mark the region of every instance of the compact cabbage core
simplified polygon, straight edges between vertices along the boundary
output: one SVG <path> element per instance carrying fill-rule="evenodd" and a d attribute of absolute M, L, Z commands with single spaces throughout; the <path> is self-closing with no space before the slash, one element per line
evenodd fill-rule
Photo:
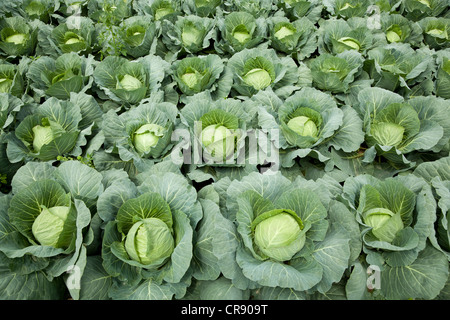
<path fill-rule="evenodd" d="M 234 29 L 232 33 L 233 37 L 241 43 L 246 43 L 249 39 L 250 41 L 251 36 L 249 32 L 245 26 L 243 25 L 239 25 Z"/>
<path fill-rule="evenodd" d="M 222 125 L 213 124 L 208 126 L 202 130 L 201 135 L 201 139 L 203 146 L 206 148 L 206 152 L 216 160 L 223 160 L 233 154 L 235 150 L 235 136 L 233 131 Z"/>
<path fill-rule="evenodd" d="M 201 42 L 203 38 L 203 34 L 202 30 L 197 29 L 196 27 L 191 25 L 187 25 L 183 30 L 182 35 L 181 34 L 182 41 L 185 46 L 198 45 L 200 41 Z"/>
<path fill-rule="evenodd" d="M 146 153 L 150 152 L 151 148 L 155 146 L 158 142 L 160 137 L 162 137 L 164 133 L 165 128 L 156 124 L 145 124 L 140 127 L 136 130 L 134 134 L 133 143 L 136 149 L 140 153 Z"/>
<path fill-rule="evenodd" d="M 26 34 L 15 34 L 10 36 L 5 39 L 5 42 L 12 43 L 18 45 L 22 44 L 26 42 L 26 38 L 27 38 Z"/>
<path fill-rule="evenodd" d="M 191 72 L 188 72 L 184 74 L 181 76 L 181 80 L 190 88 L 192 89 L 193 88 L 197 85 L 199 80 L 201 76 L 196 70 L 192 70 Z"/>
<path fill-rule="evenodd" d="M 57 248 L 65 248 L 69 246 L 71 241 L 72 234 L 64 231 L 67 229 L 66 224 L 69 215 L 70 207 L 62 206 L 56 206 L 49 208 L 44 208 L 32 224 L 32 232 L 34 237 L 41 245 L 50 246 Z"/>
<path fill-rule="evenodd" d="M 279 30 L 275 32 L 275 37 L 280 40 L 284 39 L 285 38 L 294 34 L 296 30 L 291 28 L 285 27 L 287 26 L 282 26 Z"/>
<path fill-rule="evenodd" d="M 394 123 L 382 122 L 372 124 L 370 131 L 373 137 L 380 145 L 387 146 L 397 146 L 403 141 L 403 137 L 405 132 L 405 128 L 400 125 Z"/>
<path fill-rule="evenodd" d="M 254 233 L 254 239 L 255 243 L 261 252 L 270 258 L 279 261 L 286 261 L 291 259 L 297 252 L 301 250 L 305 242 L 305 233 L 302 232 L 302 227 L 294 217 L 291 214 L 283 212 L 273 215 L 268 212 L 269 217 L 263 220 L 257 224 Z"/>
<path fill-rule="evenodd" d="M 259 90 L 263 89 L 267 87 L 271 84 L 272 80 L 269 74 L 266 70 L 258 68 L 256 68 L 251 70 L 246 74 L 245 74 L 243 78 L 246 83 L 251 86 L 257 90 Z"/>
<path fill-rule="evenodd" d="M 338 40 L 338 41 L 343 44 L 350 48 L 355 50 L 358 51 L 360 50 L 360 45 L 358 41 L 352 38 L 348 37 L 343 37 Z"/>
<path fill-rule="evenodd" d="M 135 77 L 127 74 L 123 76 L 123 77 L 119 82 L 116 89 L 123 89 L 127 91 L 131 91 L 136 90 L 142 87 L 143 85 L 141 81 Z"/>
<path fill-rule="evenodd" d="M 132 259 L 145 265 L 154 264 L 160 264 L 171 255 L 174 249 L 174 240 L 171 231 L 165 223 L 159 219 L 155 218 L 148 218 L 134 224 L 128 233 L 125 243 L 125 247 L 127 252 Z"/>
<path fill-rule="evenodd" d="M 72 37 L 65 41 L 65 44 L 69 45 L 72 44 L 78 43 L 82 41 L 83 40 L 81 40 L 77 37 Z"/>
<path fill-rule="evenodd" d="M 404 225 L 402 220 L 400 214 L 394 214 L 391 210 L 383 208 L 376 208 L 368 211 L 365 215 L 364 221 L 368 226 L 372 227 L 372 232 L 375 237 L 382 241 L 391 242 L 396 236 L 397 232 L 403 229 Z"/>
<path fill-rule="evenodd" d="M 388 29 L 386 33 L 386 38 L 390 43 L 394 42 L 398 42 L 401 41 L 402 32 L 401 28 L 397 25 L 394 25 L 389 28 Z"/>
<path fill-rule="evenodd" d="M 309 136 L 316 137 L 318 133 L 318 130 L 316 124 L 309 117 L 303 116 L 297 116 L 299 117 L 295 117 L 288 121 L 287 126 L 292 130 L 298 134 L 302 136 Z"/>
<path fill-rule="evenodd" d="M 11 87 L 12 83 L 12 80 L 5 78 L 0 78 L 0 93 L 7 93 Z"/>
<path fill-rule="evenodd" d="M 50 126 L 45 126 L 37 125 L 32 128 L 33 133 L 34 137 L 33 142 L 33 147 L 36 152 L 39 152 L 43 146 L 49 143 L 54 139 L 53 132 Z"/>

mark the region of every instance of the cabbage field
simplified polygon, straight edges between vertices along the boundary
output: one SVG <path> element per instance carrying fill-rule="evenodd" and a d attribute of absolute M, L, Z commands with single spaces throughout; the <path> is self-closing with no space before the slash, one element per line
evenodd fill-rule
<path fill-rule="evenodd" d="M 0 300 L 450 300 L 449 270 L 450 248 L 450 0 L 13 0 L 0 3 Z"/>

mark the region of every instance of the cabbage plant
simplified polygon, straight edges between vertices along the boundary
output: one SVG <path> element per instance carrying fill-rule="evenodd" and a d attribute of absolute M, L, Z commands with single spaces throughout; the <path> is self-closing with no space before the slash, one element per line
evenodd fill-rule
<path fill-rule="evenodd" d="M 272 17 L 270 20 L 270 39 L 271 43 L 270 46 L 278 51 L 290 54 L 299 61 L 309 57 L 317 48 L 317 39 L 316 28 L 312 22 L 306 18 L 303 17 L 291 22 L 285 17 Z"/>
<path fill-rule="evenodd" d="M 444 0 L 404 0 L 401 7 L 404 11 L 404 15 L 408 18 L 415 21 L 419 20 L 426 17 L 436 17 L 445 11 L 448 7 L 448 3 Z"/>
<path fill-rule="evenodd" d="M 391 14 L 383 12 L 380 19 L 381 27 L 381 31 L 383 31 L 385 39 L 387 43 L 398 43 L 396 42 L 407 43 L 414 47 L 419 47 L 423 39 L 422 32 L 421 28 L 419 24 L 415 22 L 410 20 L 403 16 L 398 14 Z"/>
<path fill-rule="evenodd" d="M 282 168 L 290 168 L 295 164 L 294 159 L 309 156 L 313 156 L 321 162 L 329 161 L 328 151 L 329 147 L 349 153 L 357 151 L 365 141 L 365 137 L 363 129 L 363 123 L 355 109 L 345 106 L 339 107 L 331 95 L 311 87 L 304 87 L 283 101 L 270 90 L 262 91 L 253 96 L 251 100 L 255 102 L 247 107 L 249 114 L 258 113 L 257 125 L 263 130 L 269 132 L 279 132 L 278 137 L 272 137 L 274 145 L 280 149 L 280 159 Z"/>
<path fill-rule="evenodd" d="M 217 26 L 219 33 L 215 42 L 214 43 L 215 50 L 219 53 L 224 53 L 233 54 L 247 48 L 253 48 L 263 41 L 267 34 L 267 20 L 263 17 L 256 17 L 250 13 L 245 11 L 234 11 L 217 20 Z"/>
<path fill-rule="evenodd" d="M 380 88 L 365 88 L 358 94 L 359 105 L 358 110 L 364 120 L 364 129 L 366 133 L 366 141 L 370 147 L 366 152 L 366 157 L 373 157 L 377 153 L 396 163 L 408 163 L 407 155 L 416 150 L 429 150 L 440 151 L 445 145 L 448 138 L 448 120 L 445 115 L 450 106 L 448 101 L 434 97 L 416 97 L 406 101 L 399 95 Z"/>
<path fill-rule="evenodd" d="M 22 16 L 23 16 L 31 20 L 38 19 L 44 22 L 48 23 L 52 14 L 59 10 L 60 4 L 61 3 L 48 0 L 24 0 L 22 9 L 23 11 Z"/>
<path fill-rule="evenodd" d="M 123 179 L 111 184 L 105 191 L 99 199 L 98 210 L 100 217 L 106 222 L 105 235 L 102 246 L 103 266 L 109 275 L 113 277 L 114 281 L 112 286 L 102 290 L 109 290 L 109 295 L 116 299 L 170 299 L 175 296 L 180 298 L 184 296 L 191 280 L 190 267 L 192 258 L 193 238 L 193 230 L 202 216 L 202 209 L 200 204 L 197 200 L 195 189 L 189 185 L 186 179 L 179 174 L 171 172 L 147 172 L 140 177 L 138 186 L 134 184 L 128 179 Z M 116 203 L 118 207 L 111 207 L 111 202 Z M 119 199 L 115 197 L 119 194 L 123 196 Z"/>
<path fill-rule="evenodd" d="M 191 97 L 187 103 L 180 112 L 181 121 L 188 129 L 191 135 L 193 163 L 198 166 L 210 165 L 213 166 L 224 166 L 237 165 L 239 157 L 242 155 L 242 149 L 246 134 L 247 127 L 251 118 L 245 110 L 244 104 L 238 100 L 232 99 L 225 99 L 213 100 L 209 94 L 205 93 L 201 93 Z"/>
<path fill-rule="evenodd" d="M 41 57 L 31 62 L 28 69 L 27 76 L 30 81 L 30 87 L 33 89 L 35 97 L 42 97 L 46 96 L 53 97 L 64 100 L 70 98 L 71 91 L 72 93 L 86 92 L 91 87 L 93 80 L 92 76 L 94 68 L 93 65 L 93 57 L 85 58 L 73 52 L 60 55 L 56 60 L 46 56 Z"/>
<path fill-rule="evenodd" d="M 446 99 L 450 99 L 450 91 L 449 87 L 450 83 L 450 50 L 442 50 L 437 53 L 437 58 L 436 58 L 438 66 L 435 82 L 435 92 L 437 96 Z"/>
<path fill-rule="evenodd" d="M 115 56 L 108 56 L 96 66 L 93 75 L 95 82 L 109 99 L 119 102 L 131 104 L 137 104 L 142 100 L 150 96 L 150 94 L 157 91 L 160 87 L 166 75 L 168 64 L 162 60 L 159 56 L 149 55 L 131 61 L 123 57 Z"/>
<path fill-rule="evenodd" d="M 443 158 L 433 161 L 423 163 L 418 165 L 413 172 L 415 175 L 424 179 L 430 184 L 437 203 L 436 213 L 437 215 L 437 222 L 436 234 L 430 238 L 433 245 L 434 246 L 445 253 L 448 259 L 450 259 L 450 230 L 448 222 L 450 218 L 449 214 L 450 202 L 450 177 L 446 168 L 448 167 L 450 158 L 448 157 L 443 157 Z"/>
<path fill-rule="evenodd" d="M 312 76 L 313 84 L 316 88 L 334 93 L 344 93 L 348 91 L 350 85 L 361 72 L 363 65 L 363 57 L 357 50 L 346 50 L 336 55 L 324 53 L 308 61 Z"/>
<path fill-rule="evenodd" d="M 374 48 L 368 52 L 368 58 L 366 61 L 365 68 L 374 82 L 375 86 L 387 89 L 393 91 L 403 88 L 409 89 L 413 85 L 430 76 L 433 69 L 432 56 L 427 52 L 420 49 L 414 50 L 408 43 L 392 43 L 387 45 Z"/>
<path fill-rule="evenodd" d="M 347 19 L 353 17 L 363 17 L 367 12 L 369 7 L 373 2 L 369 0 L 358 1 L 360 0 L 332 0 L 324 3 L 324 6 L 328 12 L 335 16 L 339 18 L 343 18 Z"/>
<path fill-rule="evenodd" d="M 0 93 L 8 93 L 14 96 L 21 97 L 25 92 L 25 85 L 23 77 L 23 71 L 17 65 L 6 62 L 0 63 Z"/>
<path fill-rule="evenodd" d="M 321 192 L 320 182 L 307 181 L 300 177 L 291 181 L 279 173 L 264 175 L 257 173 L 251 173 L 240 180 L 229 181 L 225 188 L 220 187 L 215 191 L 207 191 L 210 195 L 217 193 L 220 198 L 219 204 L 225 200 L 226 206 L 219 216 L 214 233 L 218 237 L 212 239 L 212 249 L 218 260 L 219 267 L 225 277 L 229 278 L 236 287 L 241 289 L 269 287 L 273 289 L 278 287 L 290 290 L 296 294 L 302 295 L 301 291 L 310 293 L 328 291 L 334 282 L 338 281 L 351 259 L 359 254 L 361 246 L 358 242 L 359 232 L 353 233 L 359 228 L 355 220 L 343 205 L 332 201 L 332 195 Z M 331 224 L 338 215 L 346 227 L 347 231 Z M 219 247 L 224 240 L 230 247 Z M 354 244 L 350 251 L 349 240 Z"/>
<path fill-rule="evenodd" d="M 339 54 L 347 50 L 354 50 L 363 54 L 373 46 L 374 36 L 368 29 L 365 19 L 357 17 L 346 20 L 342 19 L 330 19 L 321 21 L 320 26 L 318 30 L 319 34 L 319 49 L 321 53 Z"/>
<path fill-rule="evenodd" d="M 442 49 L 450 47 L 450 19 L 441 17 L 438 18 L 434 17 L 427 17 L 417 22 L 421 26 L 424 37 L 424 42 L 432 48 L 437 49 Z"/>
<path fill-rule="evenodd" d="M 46 295 L 53 296 L 57 293 L 61 294 L 65 287 L 63 276 L 72 266 L 78 266 L 82 272 L 76 275 L 78 282 L 82 275 L 83 263 L 87 253 L 86 249 L 92 242 L 92 237 L 89 237 L 91 217 L 93 213 L 98 196 L 103 192 L 102 175 L 92 168 L 77 161 L 69 161 L 55 167 L 48 163 L 42 163 L 30 162 L 19 169 L 13 179 L 12 184 L 12 192 L 8 207 L 2 208 L 1 214 L 2 226 L 2 235 L 0 239 L 0 252 L 8 258 L 10 267 L 22 264 L 24 268 L 16 269 L 17 276 L 22 279 L 28 275 L 27 288 L 12 286 L 9 293 L 11 297 L 32 297 L 36 291 L 48 288 Z M 67 288 L 74 299 L 78 298 L 80 289 Z M 81 184 L 86 188 L 78 188 Z"/>
<path fill-rule="evenodd" d="M 156 40 L 160 32 L 160 28 L 159 24 L 154 24 L 150 16 L 135 16 L 124 19 L 120 26 L 120 35 L 126 54 L 134 58 L 138 58 L 146 55 L 155 53 L 156 49 Z"/>
<path fill-rule="evenodd" d="M 132 8 L 132 1 L 126 0 L 93 0 L 91 1 L 86 1 L 85 5 L 87 10 L 85 15 L 90 17 L 93 20 L 97 22 L 103 23 L 110 19 L 113 21 L 118 22 L 127 18 L 133 15 Z M 79 7 L 75 6 L 72 10 L 74 11 L 79 10 Z"/>
<path fill-rule="evenodd" d="M 88 123 L 82 121 L 82 114 L 80 106 L 71 101 L 61 101 L 52 97 L 38 107 L 35 105 L 36 111 L 32 114 L 28 115 L 18 124 L 14 133 L 8 136 L 8 143 L 7 152 L 9 160 L 14 163 L 36 159 L 45 161 L 54 160 L 59 156 L 68 155 L 77 156 L 82 154 L 81 147 L 87 143 L 85 137 L 90 134 L 95 121 Z"/>
<path fill-rule="evenodd" d="M 49 32 L 47 37 L 51 44 L 58 54 L 73 52 L 81 54 L 92 53 L 96 47 L 96 32 L 94 23 L 90 18 L 82 16 L 69 16 L 64 23 L 59 24 Z"/>
<path fill-rule="evenodd" d="M 171 59 L 175 59 L 178 54 L 182 55 L 186 53 L 195 54 L 210 47 L 212 39 L 213 39 L 216 33 L 215 26 L 215 20 L 207 17 L 201 17 L 194 15 L 188 15 L 184 16 L 178 16 L 176 21 L 172 23 L 169 19 L 162 22 L 162 41 L 165 45 L 170 53 Z"/>
<path fill-rule="evenodd" d="M 233 76 L 230 68 L 226 65 L 224 60 L 217 55 L 213 54 L 192 57 L 188 57 L 175 61 L 172 65 L 172 76 L 178 85 L 178 87 L 182 94 L 181 99 L 202 92 L 210 92 L 215 99 L 226 98 L 229 94 L 232 86 Z"/>
<path fill-rule="evenodd" d="M 219 8 L 220 8 L 224 0 L 187 0 L 183 2 L 183 11 L 189 14 L 193 14 L 201 17 L 205 17 L 214 16 Z"/>
<path fill-rule="evenodd" d="M 338 148 L 342 148 L 349 152 L 357 150 L 362 142 L 362 123 L 358 125 L 355 115 L 347 108 L 338 108 L 330 95 L 321 92 L 313 88 L 304 88 L 288 98 L 278 110 L 280 125 L 282 131 L 287 141 L 290 145 L 302 148 L 309 148 L 324 143 L 332 143 Z M 345 135 L 351 140 L 344 144 L 335 144 L 346 140 Z M 350 121 L 356 121 L 352 125 L 352 133 L 349 132 L 349 128 Z M 340 132 L 340 127 L 346 127 L 348 130 Z"/>
<path fill-rule="evenodd" d="M 177 122 L 178 111 L 175 105 L 162 101 L 161 97 L 153 96 L 134 108 L 120 114 L 112 110 L 104 114 L 102 130 L 105 138 L 105 149 L 108 153 L 117 154 L 123 162 L 132 161 L 136 167 L 144 166 L 147 162 L 149 166 L 153 161 L 158 161 L 165 157 L 172 146 L 171 136 Z"/>
<path fill-rule="evenodd" d="M 138 0 L 132 2 L 133 9 L 139 13 L 139 15 L 150 15 L 154 21 L 160 21 L 168 19 L 176 19 L 176 16 L 180 14 L 182 9 L 182 1 L 178 0 L 149 0 L 151 1 L 143 0 Z"/>
<path fill-rule="evenodd" d="M 274 49 L 266 49 L 254 48 L 252 49 L 245 49 L 233 55 L 228 61 L 228 65 L 233 72 L 233 85 L 231 89 L 235 91 L 234 95 L 251 96 L 255 94 L 259 91 L 271 87 L 275 93 L 281 97 L 286 97 L 295 90 L 295 85 L 299 80 L 299 70 L 296 66 L 295 61 L 290 57 L 279 57 Z"/>
<path fill-rule="evenodd" d="M 247 12 L 251 14 L 256 17 L 265 17 L 265 18 L 275 10 L 277 9 L 273 0 L 253 0 L 249 1 L 245 0 L 224 0 L 224 8 L 232 12 L 235 11 Z"/>
<path fill-rule="evenodd" d="M 299 18 L 305 17 L 309 19 L 313 23 L 317 22 L 320 18 L 323 7 L 322 1 L 312 0 L 283 0 L 281 1 L 277 1 L 276 5 L 284 12 L 285 16 L 291 20 L 295 20 Z"/>
<path fill-rule="evenodd" d="M 30 55 L 34 53 L 37 41 L 37 29 L 28 23 L 26 19 L 20 16 L 4 18 L 0 19 L 0 49 L 3 55 L 10 56 L 17 56 Z"/>
<path fill-rule="evenodd" d="M 23 101 L 12 95 L 8 93 L 0 93 L 0 133 L 7 132 L 14 129 L 16 124 L 17 115 L 20 110 L 24 104 Z"/>
<path fill-rule="evenodd" d="M 388 178 L 382 181 L 368 175 L 363 175 L 346 179 L 344 186 L 344 196 L 348 201 L 350 208 L 356 211 L 358 222 L 361 226 L 362 230 L 363 249 L 366 254 L 365 259 L 368 264 L 376 265 L 381 271 L 381 280 L 386 286 L 381 285 L 380 292 L 385 299 L 399 299 L 414 298 L 433 299 L 441 290 L 448 275 L 448 260 L 444 253 L 438 250 L 431 245 L 428 239 L 435 236 L 433 225 L 436 218 L 436 203 L 430 185 L 424 180 L 410 174 L 393 178 Z M 422 286 L 417 285 L 425 281 L 428 285 Z"/>

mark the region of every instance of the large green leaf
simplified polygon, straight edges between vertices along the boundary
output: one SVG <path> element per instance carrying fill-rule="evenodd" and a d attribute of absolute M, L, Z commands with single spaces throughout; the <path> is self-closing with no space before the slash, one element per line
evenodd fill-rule
<path fill-rule="evenodd" d="M 143 183 L 138 188 L 141 193 L 146 192 L 154 192 L 159 194 L 169 206 L 172 211 L 180 211 L 185 213 L 190 219 L 194 227 L 201 218 L 202 214 L 201 206 L 197 199 L 196 191 L 194 187 L 188 183 L 187 179 L 182 175 L 170 172 L 161 172 L 148 175 L 144 174 L 142 175 Z"/>
<path fill-rule="evenodd" d="M 242 248 L 238 248 L 236 259 L 244 274 L 247 278 L 260 284 L 260 285 L 274 287 L 291 288 L 298 291 L 308 290 L 321 281 L 323 274 L 323 270 L 319 262 L 311 258 L 299 258 L 292 261 L 288 264 L 284 264 L 276 261 L 268 260 L 262 262 L 253 258 L 251 254 Z"/>
<path fill-rule="evenodd" d="M 274 203 L 274 205 L 279 208 L 288 209 L 293 210 L 301 219 L 305 223 L 310 223 L 311 227 L 306 234 L 307 238 L 317 241 L 323 240 L 328 228 L 328 223 L 325 219 L 327 216 L 327 209 L 324 207 L 319 198 L 313 191 L 306 189 L 294 189 L 284 192 Z"/>
<path fill-rule="evenodd" d="M 60 300 L 65 299 L 65 292 L 66 288 L 61 278 L 54 279 L 53 281 L 49 281 L 44 272 L 39 272 L 23 275 L 8 271 L 2 271 L 0 278 L 0 287 L 1 291 L 0 298 L 3 300 Z M 23 286 L 26 282 L 27 286 Z"/>
<path fill-rule="evenodd" d="M 400 267 L 388 267 L 381 272 L 381 290 L 387 299 L 431 299 L 435 298 L 440 291 L 444 286 L 449 273 L 448 266 L 448 261 L 445 255 L 431 246 L 427 246 L 424 250 L 420 252 L 418 257 L 412 264 Z"/>
<path fill-rule="evenodd" d="M 116 284 L 114 284 L 109 293 L 111 297 L 115 300 L 172 300 L 174 293 L 171 289 L 171 284 L 160 284 L 156 281 L 152 279 L 148 279 L 150 280 L 145 280 L 138 284 L 131 286 Z"/>
<path fill-rule="evenodd" d="M 200 201 L 202 205 L 204 214 L 202 220 L 198 223 L 197 231 L 194 236 L 193 268 L 194 270 L 193 276 L 199 280 L 214 280 L 220 275 L 220 269 L 218 264 L 218 260 L 213 251 L 214 250 L 213 243 L 216 234 L 215 221 L 215 217 L 220 214 L 220 210 L 217 204 L 216 204 L 210 200 L 204 199 L 206 200 L 201 199 Z"/>
<path fill-rule="evenodd" d="M 317 287 L 317 291 L 324 293 L 328 291 L 333 283 L 339 282 L 345 270 L 348 268 L 350 255 L 349 238 L 340 230 L 334 230 L 328 232 L 324 240 L 316 245 L 312 254 L 313 259 L 320 265 L 323 270 L 323 277 Z"/>
<path fill-rule="evenodd" d="M 102 176 L 98 171 L 78 161 L 66 161 L 59 166 L 55 172 L 55 177 L 71 194 L 73 198 L 76 198 L 84 201 L 88 207 L 92 207 L 96 202 L 99 195 L 103 193 Z"/>
<path fill-rule="evenodd" d="M 107 273 L 104 269 L 102 265 L 102 260 L 100 256 L 89 256 L 87 259 L 87 263 L 80 282 L 80 290 L 81 288 L 79 299 L 82 300 L 108 300 L 109 298 L 108 292 L 113 282 L 112 276 Z"/>

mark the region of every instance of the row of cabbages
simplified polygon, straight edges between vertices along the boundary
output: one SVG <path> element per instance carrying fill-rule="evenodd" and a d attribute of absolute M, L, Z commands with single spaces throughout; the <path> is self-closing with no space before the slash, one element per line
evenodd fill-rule
<path fill-rule="evenodd" d="M 100 172 L 77 161 L 66 161 L 56 168 L 47 162 L 30 162 L 19 169 L 12 182 L 12 194 L 0 196 L 0 263 L 1 299 L 60 299 L 70 297 L 77 299 L 364 299 L 447 299 L 450 255 L 448 221 L 450 194 L 449 157 L 419 165 L 413 172 L 382 180 L 366 174 L 347 178 L 342 185 L 328 174 L 314 181 L 294 175 L 249 173 L 238 180 L 226 177 L 197 191 L 172 162 L 162 162 L 132 179 L 123 170 L 113 169 Z"/>
<path fill-rule="evenodd" d="M 125 111 L 115 104 L 101 104 L 91 95 L 83 92 L 70 94 L 70 99 L 64 101 L 51 96 L 41 104 L 17 98 L 8 93 L 1 93 L 2 110 L 1 161 L 9 169 L 4 172 L 10 180 L 18 166 L 29 161 L 45 161 L 58 160 L 60 156 L 73 157 L 92 157 L 95 167 L 102 170 L 110 167 L 125 168 L 131 176 L 137 171 L 144 171 L 165 158 L 186 166 L 191 179 L 200 182 L 219 177 L 220 172 L 258 170 L 259 166 L 267 166 L 273 170 L 297 168 L 299 159 L 312 158 L 325 172 L 337 167 L 349 175 L 364 173 L 389 176 L 414 167 L 419 163 L 447 155 L 450 135 L 450 100 L 431 95 L 405 98 L 397 93 L 378 87 L 366 87 L 349 97 L 351 104 L 342 104 L 330 94 L 312 87 L 298 87 L 287 99 L 281 99 L 270 87 L 259 91 L 247 99 L 228 98 L 215 100 L 208 91 L 193 95 L 181 106 L 164 100 L 164 92 L 158 91 Z M 319 173 L 310 168 L 311 178 Z M 305 161 L 300 167 L 309 166 Z"/>
<path fill-rule="evenodd" d="M 249 11 L 222 13 L 213 18 L 190 15 L 179 15 L 160 17 L 161 21 L 155 21 L 152 15 L 139 15 L 126 18 L 121 25 L 104 30 L 110 21 L 100 19 L 95 23 L 85 16 L 74 15 L 56 20 L 56 24 L 46 24 L 40 20 L 29 20 L 20 16 L 2 18 L 0 22 L 1 37 L 0 50 L 8 58 L 25 57 L 19 61 L 9 58 L 0 65 L 3 79 L 0 90 L 19 96 L 27 90 L 29 85 L 35 99 L 46 96 L 68 99 L 71 92 L 99 91 L 100 97 L 134 105 L 161 87 L 173 102 L 206 90 L 211 91 L 215 98 L 250 96 L 259 90 L 270 87 L 281 97 L 287 97 L 299 86 L 311 83 L 319 89 L 328 91 L 345 96 L 363 86 L 374 85 L 406 95 L 435 95 L 449 99 L 450 18 L 429 16 L 416 22 L 396 12 L 383 12 L 374 18 L 355 16 L 334 16 L 324 20 L 314 7 L 315 18 L 305 16 L 289 19 L 284 12 L 267 17 L 255 18 Z"/>
<path fill-rule="evenodd" d="M 21 55 L 34 53 L 56 57 L 66 52 L 121 54 L 134 58 L 157 52 L 176 60 L 180 53 L 197 53 L 212 49 L 222 55 L 228 56 L 244 49 L 258 46 L 271 47 L 283 53 L 294 54 L 296 59 L 300 60 L 311 55 L 317 47 L 323 52 L 336 54 L 348 49 L 354 49 L 363 52 L 386 43 L 409 43 L 414 49 L 426 44 L 432 49 L 448 48 L 448 0 L 442 0 L 388 0 L 384 1 L 330 0 L 326 1 L 310 0 L 290 0 L 286 1 L 258 0 L 249 1 L 141 0 L 129 2 L 125 0 L 63 1 L 37 0 L 16 0 L 0 5 L 0 16 L 10 17 L 2 20 L 2 41 L 1 49 L 9 55 Z"/>

